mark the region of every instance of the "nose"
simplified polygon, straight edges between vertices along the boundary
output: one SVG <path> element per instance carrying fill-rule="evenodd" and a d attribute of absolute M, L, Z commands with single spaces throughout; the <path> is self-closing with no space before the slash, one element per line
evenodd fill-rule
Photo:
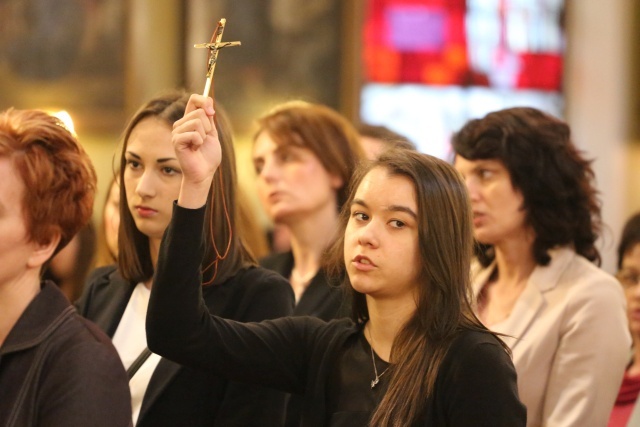
<path fill-rule="evenodd" d="M 636 281 L 634 285 L 633 283 L 631 290 L 631 294 L 633 295 L 634 299 L 640 299 L 640 282 L 638 281 Z"/>
<path fill-rule="evenodd" d="M 378 225 L 374 221 L 370 221 L 362 226 L 357 230 L 358 236 L 358 241 L 359 245 L 376 248 L 379 246 L 378 229 L 377 231 Z"/>
<path fill-rule="evenodd" d="M 140 177 L 136 185 L 136 192 L 142 199 L 152 197 L 156 194 L 155 184 L 155 180 L 153 175 L 150 170 L 145 170 Z"/>
<path fill-rule="evenodd" d="M 464 180 L 466 185 L 470 200 L 473 202 L 479 200 L 480 196 L 479 187 L 476 181 L 466 176 Z"/>
<path fill-rule="evenodd" d="M 280 171 L 279 165 L 275 161 L 271 156 L 265 159 L 259 174 L 259 178 L 269 183 L 274 182 L 278 178 Z"/>

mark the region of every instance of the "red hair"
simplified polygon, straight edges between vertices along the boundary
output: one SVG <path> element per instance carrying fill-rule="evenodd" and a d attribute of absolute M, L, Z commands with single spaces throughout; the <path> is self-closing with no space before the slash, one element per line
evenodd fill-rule
<path fill-rule="evenodd" d="M 28 233 L 32 241 L 45 244 L 59 234 L 61 239 L 56 252 L 62 249 L 81 228 L 86 225 L 91 217 L 96 186 L 96 174 L 89 157 L 73 135 L 64 126 L 60 120 L 41 111 L 10 109 L 0 113 L 0 157 L 10 158 L 26 187 L 22 207 Z"/>

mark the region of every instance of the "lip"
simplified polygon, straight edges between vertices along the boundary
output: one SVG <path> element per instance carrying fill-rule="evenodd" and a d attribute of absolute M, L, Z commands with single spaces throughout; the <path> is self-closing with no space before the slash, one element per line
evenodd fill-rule
<path fill-rule="evenodd" d="M 157 210 L 144 206 L 137 206 L 135 207 L 136 211 L 140 217 L 146 218 L 154 216 L 157 212 Z"/>
<path fill-rule="evenodd" d="M 634 309 L 629 311 L 629 316 L 632 320 L 636 321 L 640 321 L 640 309 Z"/>
<path fill-rule="evenodd" d="M 352 259 L 352 263 L 355 268 L 360 271 L 370 271 L 378 267 L 370 258 L 362 255 L 358 255 Z"/>
<path fill-rule="evenodd" d="M 473 225 L 477 227 L 477 226 L 481 225 L 484 220 L 485 216 L 485 214 L 481 212 L 473 211 Z"/>
<path fill-rule="evenodd" d="M 272 191 L 268 194 L 267 199 L 270 203 L 272 203 L 276 202 L 282 198 L 284 194 L 283 192 L 278 190 L 273 190 L 275 191 Z"/>

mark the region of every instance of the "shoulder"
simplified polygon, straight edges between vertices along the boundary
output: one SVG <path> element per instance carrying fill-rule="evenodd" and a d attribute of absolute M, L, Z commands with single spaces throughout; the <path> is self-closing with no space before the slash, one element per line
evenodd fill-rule
<path fill-rule="evenodd" d="M 328 343 L 359 332 L 361 331 L 362 327 L 354 323 L 351 319 L 343 318 L 326 321 L 313 316 L 288 316 L 270 322 L 280 329 L 286 329 L 295 330 L 298 335 L 307 337 L 313 341 Z"/>
<path fill-rule="evenodd" d="M 291 252 L 284 252 L 280 253 L 269 254 L 259 260 L 259 265 L 267 269 L 275 271 L 282 274 L 285 274 L 285 271 L 290 270 L 293 265 L 293 257 Z"/>
<path fill-rule="evenodd" d="M 470 330 L 461 330 L 453 340 L 442 361 L 437 378 L 440 387 L 450 393 L 467 393 L 473 390 L 479 391 L 485 388 L 485 392 L 496 389 L 515 390 L 517 382 L 517 374 L 508 350 L 496 336 L 489 332 Z"/>
<path fill-rule="evenodd" d="M 111 265 L 98 268 L 92 271 L 88 278 L 81 297 L 74 304 L 78 311 L 84 316 L 88 316 L 88 311 L 97 309 L 97 305 L 113 303 L 114 299 L 120 299 L 122 295 L 126 295 L 132 291 L 134 286 L 123 278 L 118 271 L 116 265 Z"/>
<path fill-rule="evenodd" d="M 441 405 L 450 425 L 499 426 L 525 426 L 526 409 L 519 399 L 517 385 L 517 374 L 509 354 L 498 338 L 491 333 L 479 330 L 461 330 L 454 339 L 443 360 L 436 379 L 434 397 L 437 405 Z"/>
<path fill-rule="evenodd" d="M 52 348 L 56 349 L 55 359 L 62 363 L 65 371 L 70 372 L 84 371 L 85 373 L 90 371 L 97 372 L 101 369 L 109 369 L 111 374 L 120 375 L 125 371 L 119 357 L 108 336 L 100 328 L 90 321 L 80 316 L 74 312 L 70 317 L 51 337 L 53 343 Z"/>
<path fill-rule="evenodd" d="M 569 301 L 573 301 L 577 304 L 581 304 L 590 299 L 596 305 L 602 304 L 606 305 L 614 303 L 616 304 L 624 302 L 624 295 L 621 287 L 618 281 L 611 275 L 581 256 L 571 250 L 565 249 L 560 257 L 553 256 L 550 266 L 552 269 L 558 267 L 563 269 L 558 281 L 558 288 L 565 291 Z"/>
<path fill-rule="evenodd" d="M 63 425 L 88 425 L 87 415 L 97 417 L 90 424 L 100 426 L 104 425 L 123 426 L 129 423 L 131 406 L 127 375 L 117 352 L 109 339 L 99 328 L 74 312 L 71 317 L 56 330 L 49 338 L 48 352 L 43 361 L 43 377 L 40 387 L 41 395 L 45 397 L 42 412 L 52 419 L 63 417 L 66 421 Z"/>
<path fill-rule="evenodd" d="M 230 279 L 232 281 L 234 286 L 238 286 L 243 288 L 243 292 L 251 291 L 256 292 L 266 291 L 273 292 L 283 292 L 288 293 L 291 288 L 288 281 L 283 276 L 276 272 L 259 266 L 249 266 L 238 271 L 237 274 Z"/>
<path fill-rule="evenodd" d="M 502 342 L 493 334 L 487 331 L 461 330 L 453 340 L 443 362 L 459 368 L 465 366 L 472 370 L 471 365 L 487 369 L 491 366 L 503 366 L 512 367 L 511 357 Z"/>
<path fill-rule="evenodd" d="M 247 322 L 258 321 L 292 315 L 295 301 L 292 289 L 287 280 L 275 272 L 255 266 L 240 269 L 236 274 L 220 285 L 208 287 L 204 291 L 204 298 L 211 312 L 226 318 Z"/>
<path fill-rule="evenodd" d="M 119 273 L 116 265 L 109 265 L 97 268 L 90 273 L 87 279 L 85 290 L 90 292 L 94 292 L 97 290 L 109 287 L 112 285 L 119 286 L 130 285 Z"/>
<path fill-rule="evenodd" d="M 329 345 L 340 341 L 347 337 L 360 332 L 362 327 L 348 318 L 333 319 L 328 322 L 318 318 L 310 316 L 303 316 L 302 319 L 307 319 L 306 322 L 307 331 L 313 336 L 315 341 L 324 345 Z M 297 319 L 298 317 L 293 318 Z"/>
<path fill-rule="evenodd" d="M 489 346 L 492 348 L 498 348 L 506 354 L 505 348 L 499 338 L 496 337 L 492 332 L 488 331 L 479 330 L 461 329 L 451 343 L 451 349 L 463 351 L 464 350 L 474 350 L 480 347 Z"/>

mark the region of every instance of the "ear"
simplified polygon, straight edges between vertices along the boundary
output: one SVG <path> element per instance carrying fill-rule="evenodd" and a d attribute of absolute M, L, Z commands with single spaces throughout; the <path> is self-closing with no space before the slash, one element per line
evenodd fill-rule
<path fill-rule="evenodd" d="M 330 174 L 330 182 L 331 188 L 337 191 L 343 187 L 344 185 L 344 180 L 339 176 L 335 174 Z"/>
<path fill-rule="evenodd" d="M 61 239 L 59 232 L 51 238 L 49 242 L 44 243 L 32 242 L 33 250 L 30 256 L 27 261 L 27 266 L 34 268 L 40 268 L 44 264 L 51 258 Z"/>

